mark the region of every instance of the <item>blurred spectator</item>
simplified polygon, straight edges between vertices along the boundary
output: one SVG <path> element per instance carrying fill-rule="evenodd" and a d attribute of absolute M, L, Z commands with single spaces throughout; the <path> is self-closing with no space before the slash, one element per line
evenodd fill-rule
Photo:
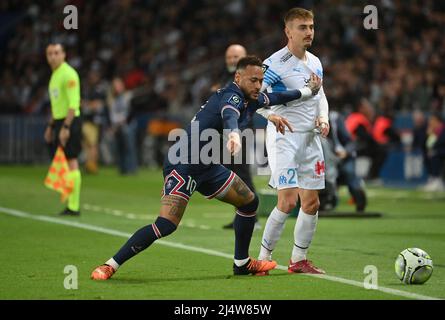
<path fill-rule="evenodd" d="M 437 94 L 435 99 L 433 102 L 432 106 L 432 110 L 435 111 L 445 113 L 445 75 L 439 84 L 438 83 L 437 90 Z"/>
<path fill-rule="evenodd" d="M 325 67 L 325 83 L 331 101 L 343 109 L 347 98 L 365 96 L 379 109 L 387 106 L 397 111 L 418 109 L 426 111 L 441 111 L 444 105 L 444 86 L 438 86 L 445 71 L 445 39 L 441 33 L 445 26 L 445 4 L 441 1 L 410 1 L 388 0 L 375 3 L 381 13 L 378 30 L 363 29 L 363 9 L 370 1 L 363 0 L 340 2 L 336 0 L 312 1 L 283 1 L 265 0 L 260 2 L 235 0 L 193 1 L 115 1 L 111 2 L 77 1 L 72 3 L 78 7 L 80 28 L 75 32 L 63 29 L 63 7 L 70 1 L 56 1 L 49 3 L 26 1 L 3 1 L 0 13 L 4 32 L 0 34 L 0 90 L 1 112 L 18 113 L 31 101 L 42 86 L 49 73 L 43 66 L 41 53 L 50 39 L 56 38 L 65 45 L 70 63 L 79 70 L 81 78 L 85 78 L 95 61 L 99 60 L 104 66 L 103 75 L 109 82 L 112 74 L 122 74 L 130 89 L 143 85 L 146 77 L 154 77 L 163 92 L 162 77 L 167 73 L 173 73 L 187 92 L 192 91 L 193 100 L 202 100 L 203 90 L 221 76 L 214 67 L 228 43 L 244 43 L 250 50 L 264 57 L 271 53 L 271 48 L 277 47 L 283 42 L 282 29 L 269 27 L 281 24 L 283 13 L 293 6 L 306 6 L 317 12 L 318 40 L 314 44 L 314 51 L 319 53 Z"/>
<path fill-rule="evenodd" d="M 399 134 L 394 127 L 394 117 L 393 112 L 390 111 L 386 109 L 381 115 L 377 116 L 373 125 L 373 137 L 378 144 L 385 146 L 389 149 L 392 148 L 396 148 L 400 146 L 401 140 Z"/>
<path fill-rule="evenodd" d="M 435 113 L 430 116 L 428 124 L 426 145 L 427 153 L 427 167 L 429 175 L 429 180 L 423 189 L 426 191 L 444 191 L 445 189 L 443 180 L 443 176 L 445 172 L 445 124 L 440 113 Z"/>
<path fill-rule="evenodd" d="M 375 109 L 369 102 L 367 99 L 361 99 L 356 106 L 355 111 L 353 112 L 346 118 L 345 125 L 352 138 L 355 142 L 357 147 L 357 156 L 364 156 L 370 158 L 371 164 L 367 177 L 369 179 L 378 179 L 380 170 L 386 158 L 387 151 L 385 147 L 377 142 L 373 136 L 373 122 L 375 115 Z"/>
<path fill-rule="evenodd" d="M 151 134 L 149 129 L 151 121 L 157 121 L 168 118 L 168 101 L 166 98 L 166 92 L 170 92 L 170 85 L 166 84 L 165 90 L 160 90 L 161 94 L 156 93 L 154 86 L 149 80 L 142 86 L 132 90 L 131 108 L 131 112 L 129 116 L 129 120 L 136 123 L 136 141 L 137 159 L 138 163 L 144 163 L 143 155 L 144 145 L 147 140 L 147 136 Z M 161 165 L 163 157 L 162 157 L 159 143 L 154 143 L 149 151 L 153 155 L 158 155 L 158 164 Z"/>
<path fill-rule="evenodd" d="M 412 115 L 413 127 L 412 137 L 411 150 L 415 153 L 421 153 L 424 166 L 425 168 L 428 161 L 427 156 L 427 147 L 426 149 L 427 133 L 428 123 L 425 115 L 422 111 L 418 110 L 414 110 Z"/>
<path fill-rule="evenodd" d="M 18 86 L 14 84 L 14 79 L 10 73 L 4 73 L 2 79 L 0 90 L 0 113 L 11 114 L 17 114 L 21 113 L 20 100 L 18 96 L 19 92 L 18 91 Z"/>
<path fill-rule="evenodd" d="M 215 92 L 217 89 L 225 87 L 230 84 L 234 80 L 234 76 L 238 62 L 241 58 L 246 56 L 247 52 L 244 46 L 237 44 L 232 44 L 226 49 L 225 54 L 225 66 L 224 71 L 218 82 L 214 84 L 211 88 L 211 92 Z"/>
<path fill-rule="evenodd" d="M 110 129 L 114 135 L 115 139 L 116 155 L 119 170 L 121 174 L 134 174 L 137 170 L 136 136 L 136 122 L 129 119 L 130 111 L 130 103 L 132 94 L 125 89 L 125 84 L 121 78 L 114 78 L 107 96 L 107 104 L 109 108 L 109 115 L 111 124 Z"/>
<path fill-rule="evenodd" d="M 168 117 L 172 111 L 186 119 L 182 112 L 197 112 L 185 107 L 199 105 L 207 95 L 208 89 L 221 75 L 219 66 L 224 50 L 229 43 L 243 43 L 251 52 L 263 57 L 270 55 L 273 49 L 283 45 L 282 16 L 290 7 L 299 6 L 310 8 L 317 14 L 317 38 L 311 50 L 318 53 L 325 67 L 324 86 L 331 105 L 336 105 L 342 113 L 350 113 L 349 99 L 367 98 L 379 114 L 386 110 L 409 112 L 417 109 L 426 112 L 445 112 L 445 38 L 442 31 L 445 27 L 445 2 L 437 0 L 413 1 L 388 0 L 380 1 L 359 0 L 353 1 L 324 0 L 316 1 L 264 0 L 260 2 L 243 0 L 185 1 L 54 1 L 50 2 L 4 0 L 0 5 L 0 114 L 43 114 L 49 112 L 46 82 L 49 76 L 42 53 L 51 39 L 65 44 L 68 62 L 78 70 L 81 79 L 86 79 L 98 60 L 102 66 L 102 79 L 110 83 L 112 75 L 121 74 L 136 93 L 143 91 L 135 115 L 138 123 L 139 143 L 143 141 L 152 112 L 144 108 L 163 105 L 156 113 Z M 79 30 L 65 30 L 63 26 L 63 8 L 67 3 L 76 5 L 79 13 Z M 379 11 L 378 30 L 363 29 L 363 8 L 370 3 L 376 5 Z M 161 98 L 161 104 L 150 101 Z"/>
<path fill-rule="evenodd" d="M 335 208 L 338 201 L 337 188 L 341 185 L 346 185 L 358 212 L 362 212 L 366 209 L 367 199 L 363 181 L 357 176 L 355 171 L 356 159 L 356 146 L 345 126 L 345 119 L 341 114 L 335 111 L 330 111 L 329 115 L 331 128 L 328 139 L 322 139 L 323 151 L 325 156 L 326 166 L 326 188 L 320 191 L 320 210 L 330 210 Z"/>
<path fill-rule="evenodd" d="M 83 140 L 83 146 L 86 157 L 85 168 L 87 173 L 92 173 L 94 174 L 98 172 L 99 154 L 99 141 L 102 129 L 106 119 L 106 108 L 105 101 L 108 88 L 108 84 L 104 81 L 101 78 L 100 72 L 96 70 L 90 70 L 85 86 L 82 91 L 83 97 L 82 112 L 83 124 L 82 128 Z"/>

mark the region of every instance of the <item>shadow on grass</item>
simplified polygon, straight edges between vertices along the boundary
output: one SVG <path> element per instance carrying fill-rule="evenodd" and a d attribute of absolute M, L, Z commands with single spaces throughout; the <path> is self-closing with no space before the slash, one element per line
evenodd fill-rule
<path fill-rule="evenodd" d="M 241 276 L 229 275 L 225 274 L 206 276 L 195 276 L 181 277 L 159 278 L 141 278 L 125 277 L 125 276 L 113 278 L 108 280 L 114 284 L 132 284 L 155 283 L 171 282 L 194 281 L 222 280 L 231 280 L 244 281 L 252 279 L 265 279 L 273 277 L 289 276 L 287 273 L 274 273 L 267 276 L 251 276 L 253 275 Z"/>

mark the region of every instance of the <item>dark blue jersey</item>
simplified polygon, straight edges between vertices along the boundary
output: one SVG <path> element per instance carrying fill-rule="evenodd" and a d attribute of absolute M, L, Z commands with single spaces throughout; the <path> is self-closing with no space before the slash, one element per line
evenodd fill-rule
<path fill-rule="evenodd" d="M 221 134 L 223 129 L 227 129 L 231 130 L 242 129 L 246 127 L 248 121 L 259 108 L 267 106 L 267 99 L 262 93 L 258 99 L 259 100 L 247 100 L 238 85 L 232 82 L 227 87 L 217 90 L 201 108 L 192 120 L 192 121 L 198 121 L 200 126 L 200 130 L 204 130 L 208 128 L 212 128 L 218 130 Z M 186 130 L 189 134 L 190 125 Z"/>
<path fill-rule="evenodd" d="M 171 148 L 169 153 L 172 149 L 176 159 L 180 159 L 180 163 L 187 164 L 200 164 L 199 155 L 203 147 L 215 138 L 208 136 L 206 140 L 202 137 L 207 136 L 204 131 L 210 129 L 220 134 L 245 128 L 255 112 L 260 108 L 277 104 L 283 104 L 301 97 L 301 92 L 297 90 L 275 93 L 260 93 L 257 100 L 247 100 L 242 91 L 235 82 L 224 88 L 217 90 L 201 108 L 197 113 L 185 130 L 186 136 L 182 136 Z M 167 157 L 165 164 L 171 164 Z"/>

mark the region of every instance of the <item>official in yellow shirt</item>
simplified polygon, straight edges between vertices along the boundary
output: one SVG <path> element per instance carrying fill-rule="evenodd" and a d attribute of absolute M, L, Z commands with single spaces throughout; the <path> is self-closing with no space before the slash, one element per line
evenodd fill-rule
<path fill-rule="evenodd" d="M 81 174 L 79 169 L 78 158 L 81 151 L 81 129 L 80 106 L 80 82 L 78 74 L 65 60 L 66 56 L 63 46 L 58 43 L 47 45 L 46 54 L 47 60 L 52 70 L 52 73 L 48 88 L 51 105 L 51 116 L 44 134 L 45 141 L 49 144 L 58 145 L 62 146 L 68 161 L 70 172 L 68 177 L 74 181 L 74 189 L 68 199 L 67 208 L 59 214 L 64 215 L 71 215 L 76 216 L 80 215 L 80 198 Z"/>

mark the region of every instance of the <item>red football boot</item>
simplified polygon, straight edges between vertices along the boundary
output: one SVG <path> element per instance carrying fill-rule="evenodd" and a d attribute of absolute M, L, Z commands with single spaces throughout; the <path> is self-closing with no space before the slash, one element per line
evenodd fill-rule
<path fill-rule="evenodd" d="M 327 273 L 323 270 L 313 265 L 312 261 L 306 259 L 293 263 L 291 259 L 288 268 L 288 272 L 291 273 L 300 273 L 319 274 L 323 274 Z"/>

